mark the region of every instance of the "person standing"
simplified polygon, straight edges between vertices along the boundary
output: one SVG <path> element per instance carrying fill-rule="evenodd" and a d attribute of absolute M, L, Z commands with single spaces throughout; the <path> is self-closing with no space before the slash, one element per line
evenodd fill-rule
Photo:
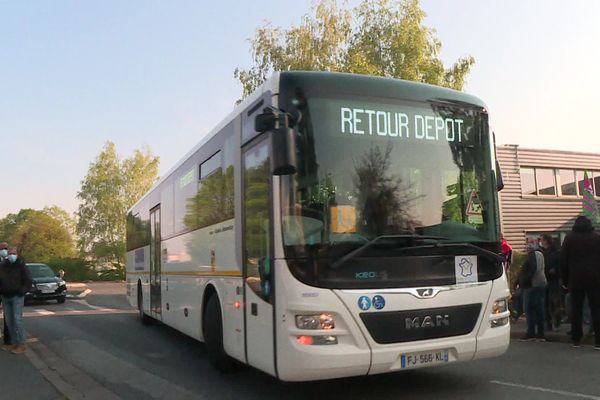
<path fill-rule="evenodd" d="M 523 291 L 524 310 L 526 315 L 527 323 L 527 334 L 520 340 L 525 341 L 537 340 L 540 341 L 546 341 L 544 330 L 545 319 L 544 314 L 544 301 L 547 283 L 545 275 L 545 270 L 544 255 L 539 251 L 536 242 L 529 242 L 527 246 L 528 252 L 527 258 L 523 265 L 519 275 L 519 285 Z"/>
<path fill-rule="evenodd" d="M 501 253 L 505 270 L 507 272 L 509 271 L 512 260 L 513 250 L 511 245 L 505 239 L 503 234 L 501 234 Z"/>
<path fill-rule="evenodd" d="M 2 334 L 3 340 L 3 345 L 4 343 L 3 349 L 7 349 L 10 344 L 10 335 L 6 322 L 6 318 L 3 318 L 3 330 Z M 8 255 L 8 243 L 4 242 L 0 242 L 0 265 L 1 265 Z M 1 303 L 1 297 L 0 299 L 0 305 Z"/>
<path fill-rule="evenodd" d="M 545 274 L 547 282 L 547 287 L 545 299 L 545 306 L 546 326 L 549 331 L 560 326 L 561 320 L 560 310 L 561 306 L 560 268 L 559 251 L 552 236 L 544 234 L 541 239 L 542 252 L 544 256 L 545 270 Z"/>
<path fill-rule="evenodd" d="M 584 216 L 578 216 L 571 231 L 566 237 L 561 248 L 560 259 L 561 274 L 563 283 L 569 292 L 571 301 L 571 332 L 573 347 L 579 347 L 583 336 L 582 319 L 584 299 L 587 296 L 591 313 L 593 327 L 595 334 L 595 348 L 600 351 L 600 236 L 595 232 L 591 220 Z"/>
<path fill-rule="evenodd" d="M 0 293 L 4 307 L 4 315 L 10 334 L 11 343 L 5 348 L 15 354 L 21 354 L 25 352 L 25 346 L 26 334 L 24 329 L 23 318 L 24 296 L 31 286 L 32 282 L 31 276 L 22 258 L 18 256 L 16 247 L 14 247 L 8 250 L 8 256 L 0 265 Z"/>

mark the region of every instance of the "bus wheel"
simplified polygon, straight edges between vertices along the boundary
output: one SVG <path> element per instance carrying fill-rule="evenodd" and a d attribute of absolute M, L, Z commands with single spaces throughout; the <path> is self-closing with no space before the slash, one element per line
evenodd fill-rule
<path fill-rule="evenodd" d="M 138 283 L 137 296 L 137 303 L 139 315 L 141 322 L 145 325 L 146 325 L 150 324 L 151 320 L 151 318 L 144 313 L 143 308 L 143 294 L 141 284 Z"/>
<path fill-rule="evenodd" d="M 223 372 L 232 372 L 235 368 L 235 362 L 225 353 L 223 345 L 223 329 L 221 309 L 219 299 L 216 294 L 212 294 L 209 298 L 206 306 L 203 321 L 204 339 L 210 363 L 219 370 Z"/>

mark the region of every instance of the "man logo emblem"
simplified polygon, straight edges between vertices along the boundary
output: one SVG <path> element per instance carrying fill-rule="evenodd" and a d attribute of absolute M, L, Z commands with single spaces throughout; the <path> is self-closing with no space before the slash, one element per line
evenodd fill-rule
<path fill-rule="evenodd" d="M 433 297 L 434 293 L 434 289 L 430 288 L 426 288 L 428 289 L 418 289 L 417 292 L 420 297 L 425 298 Z"/>

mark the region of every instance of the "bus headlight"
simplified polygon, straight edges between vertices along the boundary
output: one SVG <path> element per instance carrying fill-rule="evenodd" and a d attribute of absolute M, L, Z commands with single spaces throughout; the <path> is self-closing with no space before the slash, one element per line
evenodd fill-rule
<path fill-rule="evenodd" d="M 509 318 L 507 315 L 502 317 L 500 316 L 508 312 L 508 298 L 502 298 L 497 300 L 493 303 L 490 318 L 490 325 L 492 328 L 504 326 L 509 323 Z"/>
<path fill-rule="evenodd" d="M 492 306 L 492 315 L 501 314 L 508 311 L 508 302 L 506 298 L 504 298 L 496 300 Z"/>
<path fill-rule="evenodd" d="M 335 328 L 334 319 L 332 314 L 324 313 L 319 314 L 311 315 L 296 315 L 295 319 L 296 323 L 296 327 L 299 329 L 316 330 L 331 330 Z"/>

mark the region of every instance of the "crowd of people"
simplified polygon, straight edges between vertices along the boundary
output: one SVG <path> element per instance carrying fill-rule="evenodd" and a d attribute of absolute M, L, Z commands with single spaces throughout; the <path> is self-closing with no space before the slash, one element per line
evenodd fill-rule
<path fill-rule="evenodd" d="M 26 266 L 24 261 L 18 254 L 17 248 L 13 247 L 9 247 L 7 243 L 3 242 L 0 245 L 0 294 L 3 307 L 3 330 L 2 334 L 3 340 L 2 350 L 10 352 L 14 354 L 22 354 L 26 351 L 25 344 L 27 337 L 24 327 L 23 318 L 23 311 L 25 295 L 31 286 L 31 276 Z"/>
<path fill-rule="evenodd" d="M 544 235 L 538 240 L 527 240 L 527 257 L 518 273 L 513 290 L 512 317 L 517 320 L 524 312 L 527 322 L 527 331 L 522 341 L 546 341 L 546 330 L 557 330 L 565 316 L 570 322 L 571 328 L 570 333 L 573 346 L 579 347 L 584 336 L 583 326 L 585 309 L 587 312 L 586 319 L 590 324 L 589 334 L 595 334 L 595 349 L 600 350 L 600 234 L 595 232 L 591 220 L 584 216 L 580 216 L 576 220 L 571 232 L 567 235 L 560 247 L 550 235 Z M 501 246 L 506 265 L 509 269 L 513 251 L 507 243 Z"/>

